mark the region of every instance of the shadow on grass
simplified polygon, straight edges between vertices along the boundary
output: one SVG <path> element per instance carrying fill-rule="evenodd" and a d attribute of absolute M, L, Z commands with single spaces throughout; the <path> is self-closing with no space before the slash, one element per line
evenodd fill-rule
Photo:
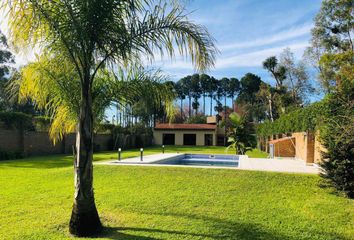
<path fill-rule="evenodd" d="M 190 221 L 192 226 L 194 220 L 201 220 L 207 225 L 208 233 L 204 233 L 194 226 L 190 231 L 186 230 L 163 229 L 151 228 L 125 227 L 120 228 L 118 227 L 106 227 L 102 237 L 113 239 L 178 239 L 194 239 L 192 238 L 201 239 L 238 239 L 243 240 L 266 239 L 272 240 L 297 239 L 296 237 L 285 236 L 279 233 L 270 231 L 257 224 L 233 222 L 211 217 L 182 214 L 158 214 L 161 215 L 172 216 L 176 218 L 186 218 Z"/>
<path fill-rule="evenodd" d="M 25 168 L 31 168 L 44 169 L 57 168 L 68 167 L 73 165 L 73 156 L 63 155 L 50 155 L 48 156 L 30 157 L 28 158 L 12 160 L 0 161 L 0 168 L 4 167 Z"/>
<path fill-rule="evenodd" d="M 151 213 L 149 214 L 174 217 L 176 223 L 181 222 L 176 218 L 182 218 L 190 223 L 190 230 L 161 229 L 155 228 L 123 227 L 122 228 L 116 227 L 106 227 L 102 237 L 113 239 L 191 239 L 228 239 L 251 240 L 257 239 L 282 240 L 286 239 L 293 240 L 300 239 L 296 232 L 293 232 L 291 236 L 283 234 L 277 231 L 267 229 L 263 226 L 259 224 L 230 221 L 212 217 L 189 214 L 167 213 Z M 325 237 L 326 239 L 347 240 L 347 238 L 332 232 L 312 232 L 307 234 L 309 234 L 315 238 L 318 237 Z M 202 221 L 205 229 L 210 232 L 203 232 L 192 224 L 196 221 Z M 283 227 L 279 224 L 279 230 Z"/>

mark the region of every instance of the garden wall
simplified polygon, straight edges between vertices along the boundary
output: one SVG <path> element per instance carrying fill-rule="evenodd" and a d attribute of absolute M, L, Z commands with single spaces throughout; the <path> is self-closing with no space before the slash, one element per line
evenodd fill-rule
<path fill-rule="evenodd" d="M 274 156 L 277 157 L 295 157 L 295 150 L 296 142 L 295 138 L 282 138 L 280 139 L 269 141 L 269 144 L 273 144 L 274 148 Z"/>
<path fill-rule="evenodd" d="M 59 154 L 67 154 L 72 153 L 72 147 L 75 143 L 75 135 L 74 133 L 66 135 L 63 140 L 58 142 L 54 145 L 50 139 L 47 132 L 24 131 L 16 130 L 12 130 L 0 129 L 0 151 L 21 153 L 26 156 L 36 155 Z M 113 140 L 111 134 L 96 134 L 94 137 L 94 151 L 104 151 L 113 150 Z"/>
<path fill-rule="evenodd" d="M 75 133 L 66 134 L 63 139 L 54 145 L 50 139 L 47 132 L 11 130 L 0 128 L 0 152 L 5 152 L 14 153 L 26 156 L 57 154 L 72 154 L 72 146 L 75 145 L 76 137 Z M 119 148 L 127 149 L 132 148 L 137 148 L 151 146 L 153 143 L 153 139 L 151 135 L 147 134 L 136 135 L 124 134 L 118 134 L 115 139 L 111 134 L 94 134 L 94 152 L 115 150 Z"/>
<path fill-rule="evenodd" d="M 258 143 L 261 150 L 265 151 L 269 153 L 269 143 L 275 144 L 275 156 L 286 157 L 294 157 L 300 160 L 302 160 L 307 164 L 311 164 L 315 163 L 317 164 L 321 162 L 321 152 L 326 151 L 319 141 L 318 133 L 316 134 L 312 132 L 296 132 L 291 134 L 277 134 L 266 137 L 260 138 Z M 292 140 L 292 144 L 291 142 L 289 136 Z"/>

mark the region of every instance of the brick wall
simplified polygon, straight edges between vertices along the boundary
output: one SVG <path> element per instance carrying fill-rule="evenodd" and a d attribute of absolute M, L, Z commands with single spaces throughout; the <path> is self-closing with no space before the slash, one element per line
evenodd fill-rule
<path fill-rule="evenodd" d="M 273 140 L 268 143 L 275 145 L 274 146 L 274 156 L 277 157 L 294 157 L 295 155 L 295 145 L 296 143 L 294 138 L 280 138 L 282 139 Z"/>
<path fill-rule="evenodd" d="M 15 152 L 23 152 L 26 156 L 37 155 L 60 154 L 72 154 L 72 145 L 75 145 L 75 134 L 73 133 L 66 135 L 63 140 L 58 142 L 54 145 L 50 139 L 47 132 L 43 132 L 27 131 L 22 132 L 18 130 L 10 130 L 0 129 L 0 150 L 4 151 Z M 94 139 L 95 151 L 104 151 L 113 150 L 113 142 L 111 134 L 95 134 Z"/>
<path fill-rule="evenodd" d="M 17 152 L 22 152 L 24 148 L 23 144 L 22 132 L 18 130 L 7 130 L 3 129 L 5 130 L 0 130 L 0 150 L 6 151 Z"/>
<path fill-rule="evenodd" d="M 59 142 L 54 145 L 48 136 L 48 133 L 44 132 L 36 132 L 30 131 L 32 132 L 24 132 L 24 152 L 26 156 L 35 155 L 40 155 L 57 154 L 64 153 L 64 146 L 65 142 L 63 141 Z"/>
<path fill-rule="evenodd" d="M 290 134 L 294 140 L 295 145 L 294 152 L 294 156 L 292 156 L 292 150 L 290 146 L 288 140 L 283 143 L 280 142 L 274 145 L 275 147 L 275 156 L 285 157 L 286 156 L 294 157 L 304 161 L 308 164 L 317 163 L 321 162 L 321 153 L 327 150 L 320 144 L 318 133 L 298 132 Z M 269 143 L 276 143 L 278 135 L 274 135 L 259 139 L 260 148 L 265 151 L 269 153 Z M 283 137 L 287 135 L 282 135 Z"/>

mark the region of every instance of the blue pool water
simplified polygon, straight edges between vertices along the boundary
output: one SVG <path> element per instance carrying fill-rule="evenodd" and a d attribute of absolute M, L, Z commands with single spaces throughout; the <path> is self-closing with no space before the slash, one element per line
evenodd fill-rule
<path fill-rule="evenodd" d="M 233 167 L 238 167 L 239 160 L 239 156 L 235 155 L 218 155 L 198 154 L 185 154 L 180 156 L 158 162 L 158 164 L 179 165 L 185 165 L 206 166 L 212 166 Z"/>

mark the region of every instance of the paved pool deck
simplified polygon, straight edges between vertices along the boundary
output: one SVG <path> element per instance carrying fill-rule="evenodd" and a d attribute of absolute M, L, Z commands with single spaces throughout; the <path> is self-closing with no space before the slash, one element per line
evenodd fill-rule
<path fill-rule="evenodd" d="M 140 155 L 139 157 L 127 158 L 120 160 L 122 161 L 114 160 L 113 160 L 95 163 L 95 164 L 104 165 L 145 165 L 147 164 L 151 166 L 154 163 L 158 163 L 158 162 L 182 155 L 184 155 L 184 153 L 167 153 L 163 154 L 162 153 L 158 154 L 155 154 L 143 156 L 143 161 L 141 161 Z"/>
<path fill-rule="evenodd" d="M 250 170 L 268 171 L 277 172 L 300 173 L 319 174 L 321 169 L 315 165 L 307 165 L 303 160 L 299 160 L 292 158 L 281 158 L 277 159 L 261 158 L 243 158 L 239 163 L 239 169 Z"/>
<path fill-rule="evenodd" d="M 320 168 L 315 165 L 307 165 L 304 161 L 291 158 L 279 158 L 275 159 L 263 158 L 249 158 L 246 156 L 240 156 L 239 165 L 238 167 L 205 166 L 185 165 L 178 165 L 158 164 L 158 162 L 173 158 L 182 155 L 186 153 L 167 153 L 163 154 L 156 154 L 143 156 L 143 162 L 140 157 L 127 158 L 120 161 L 116 160 L 112 160 L 94 163 L 96 165 L 124 165 L 143 166 L 166 167 L 183 167 L 202 168 L 225 169 L 251 170 L 256 171 L 284 172 L 291 173 L 295 173 L 316 174 L 320 173 Z"/>

